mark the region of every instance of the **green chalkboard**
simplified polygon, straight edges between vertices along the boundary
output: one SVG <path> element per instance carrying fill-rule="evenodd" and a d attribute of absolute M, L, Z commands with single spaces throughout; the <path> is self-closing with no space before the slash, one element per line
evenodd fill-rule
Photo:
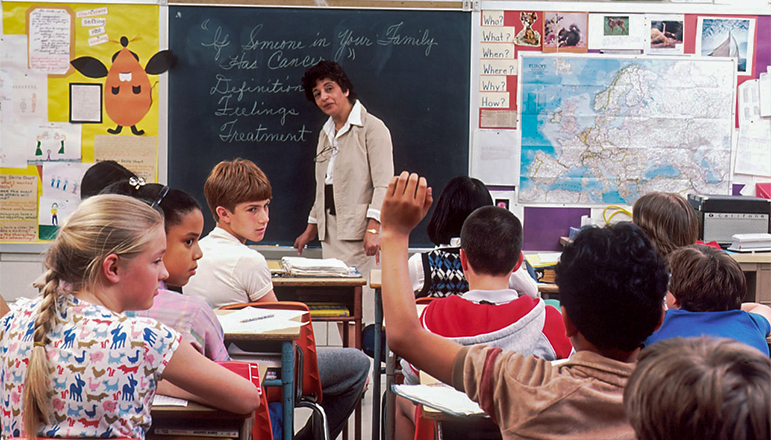
<path fill-rule="evenodd" d="M 393 136 L 395 171 L 408 170 L 425 175 L 437 193 L 451 177 L 468 173 L 470 58 L 470 14 L 459 11 L 365 10 L 174 6 L 169 8 L 169 46 L 177 60 L 169 75 L 169 185 L 192 193 L 203 203 L 203 184 L 211 168 L 221 160 L 239 157 L 251 159 L 263 169 L 272 183 L 271 220 L 263 244 L 291 245 L 304 229 L 314 192 L 313 163 L 318 134 L 327 116 L 305 98 L 299 82 L 306 68 L 323 59 L 333 59 L 344 66 L 364 107 L 386 123 Z M 414 245 L 430 244 L 422 224 L 412 236 Z M 208 214 L 205 232 L 214 226 Z"/>

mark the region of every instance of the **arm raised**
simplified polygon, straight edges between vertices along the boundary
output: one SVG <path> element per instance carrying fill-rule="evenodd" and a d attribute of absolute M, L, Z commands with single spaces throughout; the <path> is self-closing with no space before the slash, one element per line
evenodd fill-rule
<path fill-rule="evenodd" d="M 417 317 L 416 306 L 408 269 L 408 255 L 409 235 L 412 230 L 425 216 L 432 202 L 432 191 L 427 186 L 426 179 L 403 171 L 400 176 L 393 178 L 388 186 L 381 213 L 382 285 L 385 318 L 388 324 L 388 345 L 397 353 L 418 368 L 446 383 L 451 384 L 453 363 L 462 346 L 454 342 L 432 334 L 422 328 Z"/>

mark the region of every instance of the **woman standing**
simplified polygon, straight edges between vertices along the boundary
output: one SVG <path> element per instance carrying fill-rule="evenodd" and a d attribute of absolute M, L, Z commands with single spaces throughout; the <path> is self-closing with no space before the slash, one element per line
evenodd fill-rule
<path fill-rule="evenodd" d="M 307 228 L 295 241 L 294 245 L 300 255 L 306 244 L 318 235 L 321 242 L 323 258 L 337 258 L 349 265 L 355 265 L 365 277 L 374 265 L 373 256 L 379 256 L 380 210 L 388 183 L 394 173 L 391 136 L 389 130 L 381 120 L 370 114 L 356 98 L 352 83 L 340 65 L 331 61 L 322 61 L 306 71 L 302 79 L 302 84 L 307 98 L 318 106 L 329 118 L 321 130 L 314 160 L 316 181 L 315 200 L 309 215 Z"/>

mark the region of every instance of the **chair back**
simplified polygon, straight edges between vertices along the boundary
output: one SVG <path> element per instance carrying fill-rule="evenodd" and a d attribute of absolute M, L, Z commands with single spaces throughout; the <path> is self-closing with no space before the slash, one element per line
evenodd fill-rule
<path fill-rule="evenodd" d="M 313 396 L 316 402 L 320 404 L 322 397 L 322 390 L 317 358 L 315 338 L 308 306 L 302 302 L 286 301 L 278 301 L 274 302 L 257 302 L 232 304 L 220 307 L 221 310 L 233 310 L 251 307 L 270 309 L 304 311 L 302 320 L 303 324 L 297 345 L 302 354 L 296 361 L 298 374 L 297 385 L 297 398 L 304 396 Z M 281 401 L 281 388 L 270 388 L 268 401 Z"/>
<path fill-rule="evenodd" d="M 260 391 L 260 406 L 255 412 L 255 419 L 252 431 L 252 440 L 272 440 L 272 429 L 269 412 L 267 397 L 260 383 L 258 364 L 254 362 L 234 361 L 217 361 L 218 364 L 234 372 L 251 381 Z"/>

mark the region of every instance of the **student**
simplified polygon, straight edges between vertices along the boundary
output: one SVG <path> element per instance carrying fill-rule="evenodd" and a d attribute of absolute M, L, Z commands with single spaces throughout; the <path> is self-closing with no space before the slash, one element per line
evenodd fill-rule
<path fill-rule="evenodd" d="M 624 391 L 624 401 L 629 420 L 639 440 L 678 440 L 683 439 L 742 440 L 766 440 L 771 438 L 771 360 L 749 347 L 731 339 L 695 338 L 676 338 L 660 342 L 644 349 Z"/>
<path fill-rule="evenodd" d="M 80 190 L 82 200 L 97 194 L 112 183 L 127 181 L 133 177 L 137 183 L 141 180 L 131 171 L 114 161 L 110 160 L 98 162 L 87 169 L 82 179 Z"/>
<path fill-rule="evenodd" d="M 450 339 L 464 345 L 486 344 L 506 350 L 513 350 L 525 355 L 534 355 L 547 360 L 563 359 L 569 356 L 572 348 L 571 343 L 565 335 L 565 328 L 558 310 L 551 306 L 546 306 L 541 299 L 518 295 L 516 291 L 509 288 L 510 275 L 519 268 L 522 242 L 522 225 L 515 215 L 505 209 L 493 206 L 484 206 L 474 211 L 464 222 L 460 233 L 461 239 L 460 259 L 470 290 L 459 296 L 455 295 L 436 299 L 429 304 L 421 315 L 421 325 L 430 332 Z M 414 438 L 414 423 L 415 405 L 403 398 L 397 398 L 397 405 L 401 411 L 397 411 L 397 438 Z M 418 384 L 417 372 L 408 362 L 402 361 L 405 384 Z"/>
<path fill-rule="evenodd" d="M 662 307 L 668 278 L 664 262 L 643 232 L 633 224 L 623 223 L 601 229 L 595 228 L 582 231 L 571 245 L 566 247 L 556 270 L 562 303 L 562 315 L 567 334 L 577 352 L 566 362 L 556 367 L 546 360 L 481 345 L 465 347 L 422 329 L 416 315 L 413 295 L 408 277 L 407 257 L 410 232 L 426 214 L 432 201 L 431 192 L 423 178 L 404 172 L 389 184 L 382 210 L 383 296 L 385 315 L 389 330 L 389 345 L 395 352 L 436 378 L 463 391 L 486 411 L 498 425 L 504 438 L 634 439 L 634 434 L 624 415 L 622 392 L 643 340 L 660 324 L 663 313 Z"/>
<path fill-rule="evenodd" d="M 199 261 L 197 273 L 182 290 L 186 294 L 196 296 L 217 307 L 227 304 L 249 302 L 276 301 L 270 272 L 265 259 L 260 253 L 244 245 L 248 239 L 257 243 L 263 239 L 269 220 L 269 205 L 272 195 L 270 183 L 262 170 L 251 161 L 238 158 L 231 161 L 222 161 L 214 167 L 206 181 L 204 191 L 208 205 L 216 222 L 216 228 L 199 242 L 204 257 Z M 341 431 L 360 398 L 369 372 L 370 361 L 361 351 L 351 348 L 337 348 L 317 347 L 317 353 L 323 396 L 322 404 L 327 416 L 331 438 L 335 438 Z M 297 435 L 297 439 L 308 439 L 314 434 L 310 421 Z"/>
<path fill-rule="evenodd" d="M 730 338 L 753 346 L 768 356 L 769 350 L 766 338 L 771 330 L 771 307 L 754 303 L 741 303 L 747 291 L 745 277 L 738 263 L 725 252 L 703 245 L 692 245 L 677 249 L 669 255 L 671 275 L 666 301 L 668 308 L 662 326 L 645 341 L 646 346 L 662 340 L 680 336 L 684 337 L 705 335 Z"/>
<path fill-rule="evenodd" d="M 181 289 L 195 273 L 198 260 L 203 256 L 198 241 L 203 229 L 204 221 L 201 209 L 197 201 L 186 192 L 158 184 L 148 184 L 134 187 L 127 181 L 112 184 L 102 191 L 103 194 L 122 194 L 142 200 L 149 205 L 160 208 L 164 216 L 164 228 L 166 233 L 167 249 L 163 257 L 164 264 L 169 274 L 167 279 L 161 285 L 159 293 L 150 309 L 130 312 L 134 316 L 149 317 L 157 320 L 173 328 L 182 334 L 186 341 L 207 357 L 216 361 L 225 361 L 230 359 L 224 344 L 224 335 L 220 324 L 209 304 L 199 298 L 180 294 Z M 177 290 L 168 290 L 167 285 Z"/>
<path fill-rule="evenodd" d="M 37 437 L 127 437 L 143 439 L 150 424 L 150 405 L 157 390 L 208 403 L 227 410 L 244 414 L 252 412 L 259 406 L 259 391 L 248 381 L 208 360 L 187 344 L 180 344 L 180 335 L 152 319 L 126 317 L 125 310 L 145 309 L 151 306 L 159 284 L 167 275 L 162 259 L 166 247 L 162 215 L 145 204 L 125 196 L 105 195 L 85 200 L 62 227 L 46 258 L 48 269 L 41 297 L 10 312 L 0 322 L 0 364 L 3 438 L 25 436 L 31 440 Z"/>
<path fill-rule="evenodd" d="M 492 197 L 482 181 L 466 176 L 457 176 L 449 181 L 440 195 L 427 226 L 428 236 L 437 247 L 429 252 L 415 254 L 409 258 L 410 277 L 416 297 L 441 297 L 462 294 L 470 289 L 459 260 L 460 237 L 461 227 L 468 216 L 478 208 L 493 205 Z M 509 286 L 520 294 L 528 295 L 535 298 L 539 297 L 537 284 L 527 271 L 526 263 L 524 263 L 510 275 Z"/>
<path fill-rule="evenodd" d="M 697 243 L 699 226 L 697 213 L 685 198 L 675 193 L 651 192 L 637 199 L 633 206 L 633 223 L 645 231 L 660 254 L 665 257 L 675 249 L 679 247 Z"/>

